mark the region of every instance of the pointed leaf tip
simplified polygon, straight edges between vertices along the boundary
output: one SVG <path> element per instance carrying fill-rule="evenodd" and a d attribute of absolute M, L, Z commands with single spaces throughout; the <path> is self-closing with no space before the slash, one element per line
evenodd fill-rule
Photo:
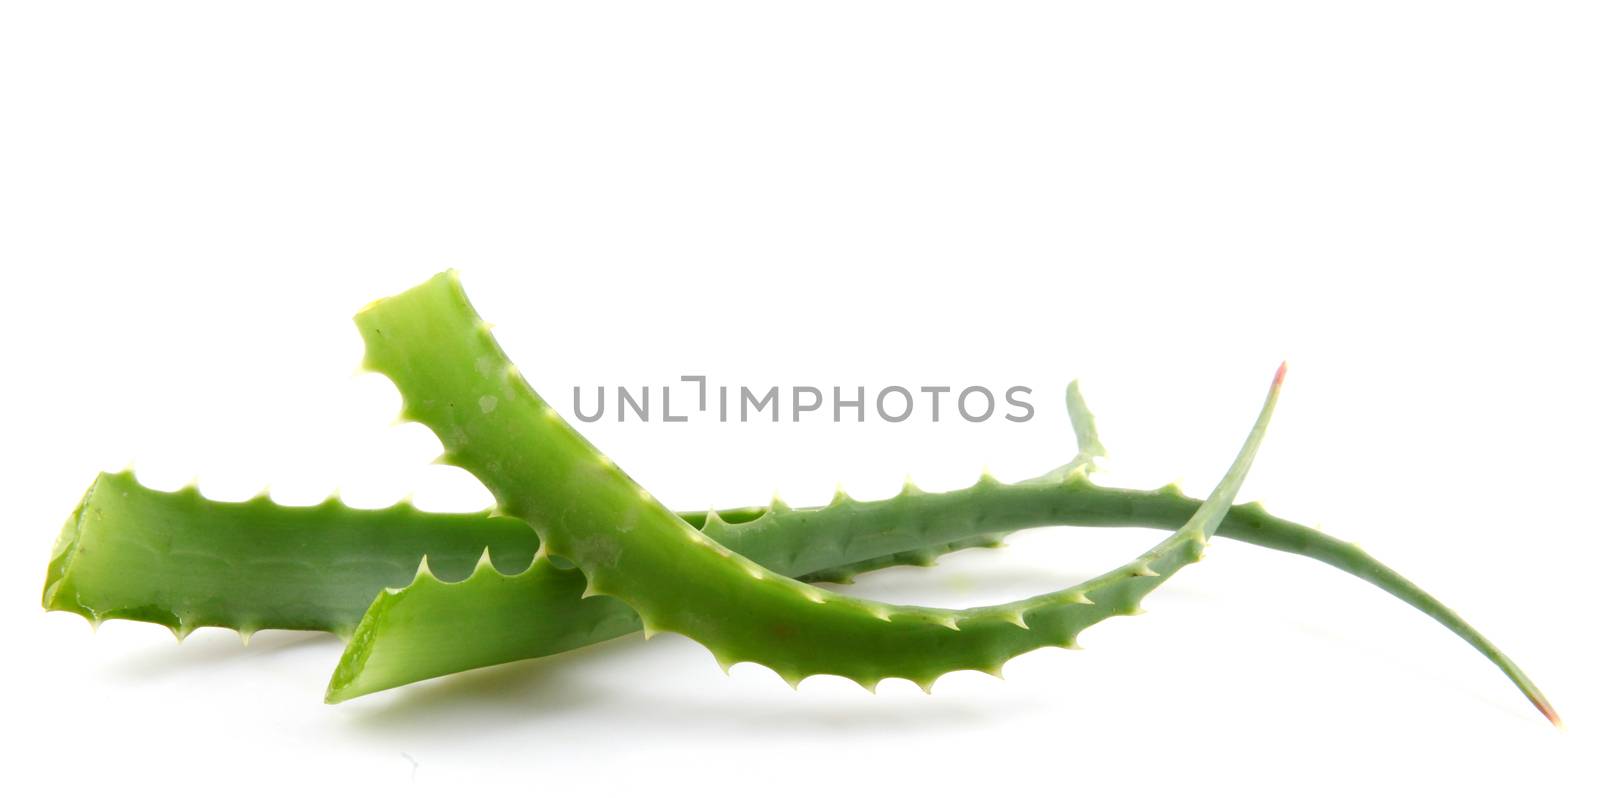
<path fill-rule="evenodd" d="M 1066 402 L 1070 421 L 1073 428 L 1079 451 L 1079 456 L 1087 465 L 1095 457 L 1104 457 L 1107 453 L 1099 438 L 1095 420 L 1083 397 L 1078 380 L 1075 379 L 1068 384 Z"/>
<path fill-rule="evenodd" d="M 1536 708 L 1558 729 L 1564 731 L 1566 728 L 1563 721 L 1552 705 L 1547 701 L 1541 701 L 1535 703 Z"/>

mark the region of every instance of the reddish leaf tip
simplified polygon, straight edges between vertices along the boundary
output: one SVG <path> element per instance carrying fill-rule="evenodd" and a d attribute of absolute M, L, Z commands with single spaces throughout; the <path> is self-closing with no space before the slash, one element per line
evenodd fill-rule
<path fill-rule="evenodd" d="M 1556 728 L 1564 731 L 1565 727 L 1564 723 L 1551 704 L 1546 701 L 1536 701 L 1535 706 Z"/>

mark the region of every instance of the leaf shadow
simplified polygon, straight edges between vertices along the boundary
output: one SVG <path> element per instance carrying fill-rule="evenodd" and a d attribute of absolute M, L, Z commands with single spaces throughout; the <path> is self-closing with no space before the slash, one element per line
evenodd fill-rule
<path fill-rule="evenodd" d="M 798 691 L 787 689 L 771 673 L 773 684 L 753 687 L 737 673 L 733 690 L 714 682 L 730 677 L 704 673 L 697 643 L 663 634 L 645 646 L 638 637 L 615 640 L 559 655 L 465 672 L 359 699 L 342 708 L 351 729 L 371 738 L 399 742 L 424 738 L 481 739 L 558 734 L 570 743 L 585 741 L 602 746 L 614 737 L 616 727 L 626 727 L 630 735 L 704 735 L 713 739 L 733 735 L 775 738 L 806 738 L 821 732 L 879 734 L 938 726 L 983 725 L 988 718 L 1029 711 L 1021 695 L 1007 699 L 1003 690 L 987 691 L 987 695 L 874 696 L 852 685 L 848 691 L 834 691 L 820 685 L 802 684 Z M 641 680 L 638 674 L 695 670 L 708 682 L 701 690 L 694 675 L 657 681 Z M 760 667 L 744 663 L 739 669 Z"/>
<path fill-rule="evenodd" d="M 119 675 L 131 681 L 143 681 L 168 677 L 195 670 L 212 668 L 225 664 L 243 664 L 317 650 L 329 650 L 329 663 L 335 661 L 344 644 L 335 636 L 324 632 L 289 630 L 264 630 L 254 635 L 247 646 L 234 631 L 207 627 L 197 631 L 184 641 L 144 647 L 113 662 L 110 667 Z"/>

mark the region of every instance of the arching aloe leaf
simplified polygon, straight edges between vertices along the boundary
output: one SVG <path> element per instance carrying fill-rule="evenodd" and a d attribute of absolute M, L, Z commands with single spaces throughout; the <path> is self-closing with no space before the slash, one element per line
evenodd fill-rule
<path fill-rule="evenodd" d="M 543 542 L 534 564 L 556 555 L 575 564 L 586 580 L 585 595 L 614 597 L 638 612 L 646 635 L 671 630 L 704 644 L 725 667 L 742 660 L 762 663 L 793 683 L 813 674 L 837 674 L 871 687 L 886 677 L 906 678 L 928 689 L 939 675 L 961 669 L 995 672 L 1012 656 L 1047 645 L 1074 647 L 1078 631 L 1109 616 L 1136 612 L 1139 600 L 1185 564 L 1195 561 L 1226 514 L 1262 438 L 1281 383 L 1281 369 L 1255 426 L 1222 482 L 1191 519 L 1165 540 L 1123 567 L 1072 588 L 1001 605 L 957 610 L 892 605 L 840 595 L 780 575 L 725 547 L 672 514 L 572 429 L 519 375 L 470 306 L 454 275 L 448 272 L 404 294 L 374 303 L 356 317 L 367 344 L 366 366 L 390 377 L 401 391 L 404 417 L 429 425 L 444 443 L 444 462 L 465 468 L 488 486 L 503 513 L 528 521 Z M 996 491 L 999 484 L 980 483 L 979 490 Z"/>

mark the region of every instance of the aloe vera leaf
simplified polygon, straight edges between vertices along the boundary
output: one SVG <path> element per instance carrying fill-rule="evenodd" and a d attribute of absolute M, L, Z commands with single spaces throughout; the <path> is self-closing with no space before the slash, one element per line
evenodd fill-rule
<path fill-rule="evenodd" d="M 1006 534 L 1019 528 L 1071 524 L 1153 526 L 1175 530 L 1197 511 L 1200 503 L 1171 491 L 1144 493 L 1096 487 L 1084 477 L 1103 450 L 1091 416 L 1075 381 L 1068 389 L 1068 408 L 1079 449 L 1072 461 L 1040 478 L 1009 486 L 986 481 L 965 489 L 929 495 L 908 482 L 896 498 L 860 503 L 840 491 L 828 506 L 794 511 L 780 503 L 738 516 L 714 512 L 696 528 L 764 567 L 809 582 L 846 581 L 863 572 L 898 565 L 930 565 L 939 555 L 963 548 L 998 545 Z M 423 567 L 409 587 L 385 591 L 373 604 L 344 653 L 329 684 L 325 699 L 335 703 L 408 683 L 490 665 L 552 654 L 640 630 L 640 619 L 622 602 L 599 596 L 576 602 L 586 584 L 581 575 L 543 563 L 523 573 L 507 574 L 486 564 L 462 582 L 450 581 Z"/>
<path fill-rule="evenodd" d="M 109 618 L 147 621 L 168 626 L 181 639 L 200 626 L 224 626 L 248 635 L 263 628 L 321 630 L 349 635 L 376 593 L 385 586 L 408 583 L 425 554 L 441 574 L 467 576 L 485 549 L 491 547 L 507 570 L 526 568 L 538 547 L 520 521 L 479 514 L 427 514 L 405 503 L 378 510 L 354 510 L 332 499 L 316 506 L 292 507 L 275 504 L 263 496 L 242 503 L 205 500 L 193 486 L 169 493 L 142 487 L 130 472 L 99 475 L 63 528 L 49 566 L 43 597 L 45 609 L 76 612 L 96 624 Z"/>
<path fill-rule="evenodd" d="M 528 521 L 543 543 L 534 565 L 555 555 L 575 564 L 586 580 L 584 596 L 612 596 L 638 612 L 646 636 L 671 630 L 704 644 L 724 667 L 746 660 L 766 665 L 794 684 L 812 674 L 836 674 L 870 687 L 887 677 L 905 678 L 929 690 L 940 674 L 967 669 L 995 673 L 1011 657 L 1047 645 L 1073 647 L 1080 630 L 1107 617 L 1136 613 L 1139 600 L 1183 566 L 1197 559 L 1231 505 L 1263 435 L 1281 386 L 1281 370 L 1241 451 L 1215 491 L 1180 529 L 1128 565 L 1068 589 L 1000 605 L 954 610 L 888 604 L 840 595 L 777 574 L 719 544 L 675 516 L 601 455 L 531 388 L 504 355 L 486 325 L 471 308 L 454 273 L 444 273 L 411 291 L 371 304 L 355 318 L 367 346 L 365 366 L 394 380 L 403 398 L 402 418 L 423 422 L 439 436 L 446 451 L 440 461 L 467 469 L 489 488 L 503 513 Z"/>
<path fill-rule="evenodd" d="M 947 551 L 996 544 L 1012 529 L 1051 526 L 1137 527 L 1177 530 L 1201 508 L 1201 502 L 1170 489 L 1143 491 L 1104 487 L 1076 477 L 1053 483 L 982 484 L 948 493 L 927 494 L 911 491 L 880 501 L 835 503 L 825 507 L 770 512 L 742 523 L 711 522 L 705 533 L 763 566 L 808 582 L 843 581 L 865 571 L 897 565 L 925 565 Z M 640 630 L 640 620 L 624 603 L 602 595 L 579 601 L 586 582 L 579 572 L 558 569 L 546 558 L 527 571 L 508 575 L 484 564 L 463 581 L 452 581 L 424 568 L 409 586 L 384 591 L 373 603 L 347 647 L 328 687 L 327 700 L 335 703 L 404 684 L 494 664 L 553 654 Z M 1273 517 L 1253 504 L 1236 506 L 1223 520 L 1216 534 L 1329 561 L 1329 552 L 1354 557 L 1333 562 L 1431 614 L 1448 613 L 1436 600 L 1406 583 L 1362 552 L 1314 530 Z M 899 538 L 880 534 L 912 529 L 925 544 L 868 557 L 873 552 L 905 545 Z M 1484 651 L 1487 641 L 1457 618 L 1446 624 Z M 1508 662 L 1490 646 L 1485 652 L 1499 664 Z M 827 568 L 829 559 L 846 563 Z"/>

